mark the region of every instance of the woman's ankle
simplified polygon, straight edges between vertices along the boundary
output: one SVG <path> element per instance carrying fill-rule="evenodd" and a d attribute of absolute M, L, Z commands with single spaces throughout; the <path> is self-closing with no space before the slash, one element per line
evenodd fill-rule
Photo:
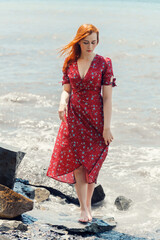
<path fill-rule="evenodd" d="M 87 203 L 86 204 L 87 208 L 91 208 L 91 202 Z"/>
<path fill-rule="evenodd" d="M 80 206 L 80 210 L 83 211 L 87 211 L 88 209 L 87 205 L 85 206 Z"/>

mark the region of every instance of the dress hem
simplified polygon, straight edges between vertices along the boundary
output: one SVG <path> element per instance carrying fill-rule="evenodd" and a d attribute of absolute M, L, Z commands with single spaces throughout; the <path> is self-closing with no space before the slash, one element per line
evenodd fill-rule
<path fill-rule="evenodd" d="M 58 174 L 56 178 L 56 176 L 52 176 L 47 173 L 46 176 L 54 179 L 61 182 L 71 184 L 76 184 L 76 181 L 72 182 L 69 182 L 58 179 L 59 176 L 62 176 L 66 174 L 59 175 Z M 82 166 L 86 169 L 87 172 L 88 170 L 86 168 L 82 163 L 78 168 L 75 168 L 75 169 L 67 173 L 68 174 L 73 172 L 74 179 L 75 179 L 74 172 L 74 170 L 75 170 Z M 91 182 L 87 182 L 88 184 L 92 184 L 93 183 L 97 184 L 97 178 L 95 181 Z"/>

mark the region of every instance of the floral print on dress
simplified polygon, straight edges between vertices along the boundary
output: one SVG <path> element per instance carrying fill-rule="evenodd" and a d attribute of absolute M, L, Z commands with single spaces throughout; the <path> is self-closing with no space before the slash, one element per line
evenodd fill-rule
<path fill-rule="evenodd" d="M 104 122 L 103 109 L 103 98 L 101 94 L 101 89 L 102 85 L 110 85 L 113 87 L 117 86 L 115 82 L 117 78 L 114 78 L 111 58 L 105 58 L 97 54 L 96 54 L 84 78 L 82 79 L 79 74 L 77 61 L 71 63 L 68 67 L 65 73 L 63 73 L 63 78 L 62 85 L 70 82 L 72 91 L 68 103 L 68 116 L 65 115 L 65 122 L 61 122 L 55 143 L 49 167 L 47 172 L 47 176 L 62 182 L 73 184 L 76 182 L 73 171 L 83 165 L 87 171 L 88 175 L 87 181 L 90 183 L 97 182 L 97 177 L 104 161 L 108 153 L 109 144 L 106 146 L 103 136 L 103 126 Z"/>

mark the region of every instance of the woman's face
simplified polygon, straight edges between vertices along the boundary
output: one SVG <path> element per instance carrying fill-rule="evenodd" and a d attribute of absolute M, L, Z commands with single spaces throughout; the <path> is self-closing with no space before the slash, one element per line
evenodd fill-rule
<path fill-rule="evenodd" d="M 85 54 L 89 55 L 87 54 L 92 54 L 94 50 L 97 45 L 97 33 L 93 32 L 93 33 L 89 35 L 83 39 L 79 41 L 79 44 L 81 49 L 81 53 L 87 55 Z"/>

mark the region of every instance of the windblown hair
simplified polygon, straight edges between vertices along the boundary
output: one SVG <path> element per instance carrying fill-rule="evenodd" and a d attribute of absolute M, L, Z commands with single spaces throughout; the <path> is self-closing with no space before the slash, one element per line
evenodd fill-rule
<path fill-rule="evenodd" d="M 97 33 L 97 44 L 99 41 L 99 31 L 94 25 L 90 24 L 84 24 L 79 27 L 75 36 L 73 40 L 65 46 L 59 51 L 61 56 L 63 55 L 67 55 L 66 59 L 65 59 L 62 71 L 65 72 L 69 64 L 76 60 L 80 57 L 81 53 L 81 49 L 79 44 L 78 43 L 78 42 L 94 32 Z"/>

